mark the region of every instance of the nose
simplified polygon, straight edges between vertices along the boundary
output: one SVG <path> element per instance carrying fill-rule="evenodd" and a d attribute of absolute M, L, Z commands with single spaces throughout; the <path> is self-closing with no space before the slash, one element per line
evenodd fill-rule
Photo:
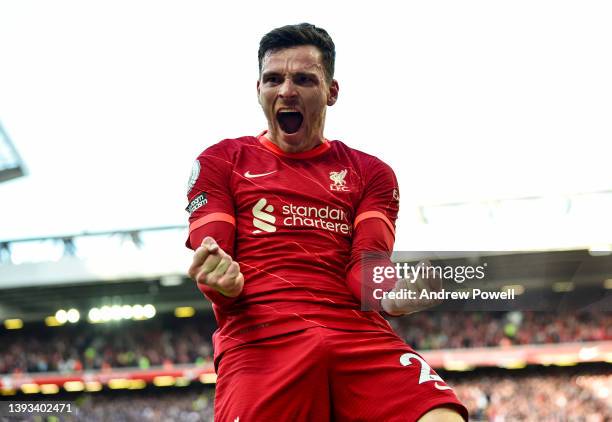
<path fill-rule="evenodd" d="M 296 87 L 291 78 L 286 78 L 280 87 L 279 92 L 279 96 L 284 99 L 291 98 L 295 97 L 297 94 Z"/>

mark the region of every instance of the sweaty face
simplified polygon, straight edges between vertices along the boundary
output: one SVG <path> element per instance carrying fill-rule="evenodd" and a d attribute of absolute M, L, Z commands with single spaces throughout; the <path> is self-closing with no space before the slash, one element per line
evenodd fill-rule
<path fill-rule="evenodd" d="M 268 137 L 282 149 L 288 152 L 306 151 L 316 146 L 322 141 L 326 107 L 335 103 L 338 93 L 338 85 L 335 80 L 330 83 L 326 82 L 320 51 L 315 46 L 300 46 L 267 53 L 263 58 L 260 78 L 257 84 L 258 98 L 268 122 Z"/>

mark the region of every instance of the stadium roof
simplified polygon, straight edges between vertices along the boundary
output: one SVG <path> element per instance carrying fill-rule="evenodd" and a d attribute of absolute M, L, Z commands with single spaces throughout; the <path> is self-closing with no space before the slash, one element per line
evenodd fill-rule
<path fill-rule="evenodd" d="M 545 310 L 540 307 L 546 305 L 548 310 L 559 307 L 585 306 L 602 301 L 599 306 L 611 307 L 612 289 L 612 255 L 593 256 L 586 250 L 512 254 L 472 254 L 461 257 L 439 254 L 437 262 L 444 265 L 463 266 L 487 263 L 487 281 L 481 288 L 501 291 L 511 285 L 532 295 L 524 305 L 531 310 Z M 190 306 L 201 309 L 210 309 L 210 305 L 202 296 L 193 282 L 183 274 L 178 274 L 172 267 L 166 273 L 133 275 L 112 279 L 100 278 L 80 281 L 44 283 L 8 287 L 0 282 L 0 318 L 20 318 L 24 320 L 42 320 L 60 309 L 77 308 L 83 316 L 93 307 L 118 305 L 153 304 L 159 312 L 169 312 L 180 306 Z M 30 274 L 53 273 L 53 268 L 59 263 L 20 264 Z M 0 265 L 0 274 L 7 275 L 6 268 L 12 264 Z M 465 282 L 462 287 L 474 287 L 472 283 Z M 474 309 L 465 310 L 510 310 L 506 309 Z M 578 292 L 586 292 L 586 296 L 579 296 Z M 549 296 L 553 293 L 557 295 L 552 300 Z M 408 259 L 415 263 L 414 256 Z M 545 299 L 553 302 L 545 304 Z"/>
<path fill-rule="evenodd" d="M 24 165 L 17 151 L 0 123 L 0 183 L 25 175 Z"/>

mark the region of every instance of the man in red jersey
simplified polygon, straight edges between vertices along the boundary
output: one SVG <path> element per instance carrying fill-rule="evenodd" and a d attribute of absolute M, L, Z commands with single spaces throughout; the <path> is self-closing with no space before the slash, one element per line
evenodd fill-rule
<path fill-rule="evenodd" d="M 325 30 L 306 23 L 276 28 L 260 40 L 258 98 L 268 122 L 268 129 L 259 135 L 224 140 L 203 151 L 194 165 L 188 191 L 190 222 L 188 245 L 195 252 L 189 274 L 212 303 L 219 327 L 213 338 L 217 375 L 215 421 L 462 421 L 468 414 L 452 391 L 427 363 L 395 335 L 378 310 L 397 316 L 416 310 L 410 301 L 375 301 L 367 288 L 362 287 L 363 252 L 374 251 L 391 253 L 399 202 L 397 181 L 390 167 L 377 158 L 350 148 L 338 141 L 329 141 L 323 136 L 326 108 L 336 103 L 340 86 L 334 78 L 335 45 Z M 361 303 L 376 310 L 362 310 Z"/>

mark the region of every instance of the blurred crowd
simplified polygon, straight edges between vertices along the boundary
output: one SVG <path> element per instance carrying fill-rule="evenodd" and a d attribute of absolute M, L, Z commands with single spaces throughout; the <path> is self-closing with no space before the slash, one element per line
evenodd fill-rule
<path fill-rule="evenodd" d="M 72 411 L 46 417 L 24 414 L 19 417 L 14 417 L 3 419 L 0 415 L 0 420 L 26 422 L 162 422 L 213 422 L 214 404 L 214 389 L 209 388 L 205 391 L 194 389 L 176 389 L 160 391 L 126 391 L 122 393 L 113 392 L 83 394 L 75 399 L 71 398 L 51 399 L 47 397 L 38 399 L 45 402 L 60 400 L 73 402 Z"/>
<path fill-rule="evenodd" d="M 422 312 L 400 318 L 390 318 L 389 321 L 397 334 L 416 350 L 429 350 L 434 349 L 488 347 L 515 345 L 560 343 L 579 341 L 597 341 L 612 340 L 612 312 L 585 312 L 574 314 L 563 314 L 547 312 L 515 312 Z"/>
<path fill-rule="evenodd" d="M 208 364 L 212 359 L 211 333 L 215 328 L 200 321 L 195 320 L 171 325 L 149 321 L 120 323 L 121 325 L 92 326 L 90 325 L 41 329 L 37 331 L 3 333 L 2 342 L 0 346 L 0 373 L 31 372 L 75 372 L 94 369 L 101 370 L 108 370 L 112 368 L 131 367 L 146 369 L 152 366 L 160 366 L 178 364 Z"/>
<path fill-rule="evenodd" d="M 213 421 L 214 406 L 214 389 L 207 392 L 185 391 L 179 391 L 173 390 L 158 394 L 145 393 L 127 394 L 119 396 L 90 395 L 77 403 L 76 412 L 73 418 L 66 418 L 66 421 L 109 422 L 139 422 L 144 421 L 167 422 L 181 421 L 188 422 L 206 422 Z"/>
<path fill-rule="evenodd" d="M 459 398 L 469 409 L 470 421 L 511 422 L 604 422 L 612 420 L 612 374 L 603 375 L 507 375 L 485 375 L 466 380 L 449 381 Z M 96 422 L 177 421 L 194 422 L 213 421 L 214 389 L 201 390 L 190 389 L 154 391 L 85 394 L 76 400 L 74 412 L 68 416 L 62 416 L 62 420 L 72 422 L 81 421 Z"/>
<path fill-rule="evenodd" d="M 451 383 L 461 401 L 467 406 L 473 421 L 491 421 L 495 422 L 518 421 L 548 421 L 601 422 L 612 420 L 612 374 L 605 375 L 589 375 L 571 376 L 567 375 L 545 376 L 509 376 L 481 377 L 474 380 Z"/>
<path fill-rule="evenodd" d="M 145 369 L 154 366 L 181 364 L 208 364 L 212 358 L 211 335 L 215 328 L 212 318 L 171 319 L 162 317 L 147 321 L 132 321 L 95 325 L 83 323 L 75 325 L 51 328 L 43 326 L 34 328 L 2 332 L 0 344 L 0 374 L 20 372 L 70 372 L 94 369 L 99 370 L 122 367 L 134 367 Z M 593 341 L 612 340 L 612 312 L 567 314 L 535 312 L 422 312 L 405 317 L 388 319 L 400 337 L 417 350 L 503 346 L 515 344 L 536 344 L 581 341 Z"/>

